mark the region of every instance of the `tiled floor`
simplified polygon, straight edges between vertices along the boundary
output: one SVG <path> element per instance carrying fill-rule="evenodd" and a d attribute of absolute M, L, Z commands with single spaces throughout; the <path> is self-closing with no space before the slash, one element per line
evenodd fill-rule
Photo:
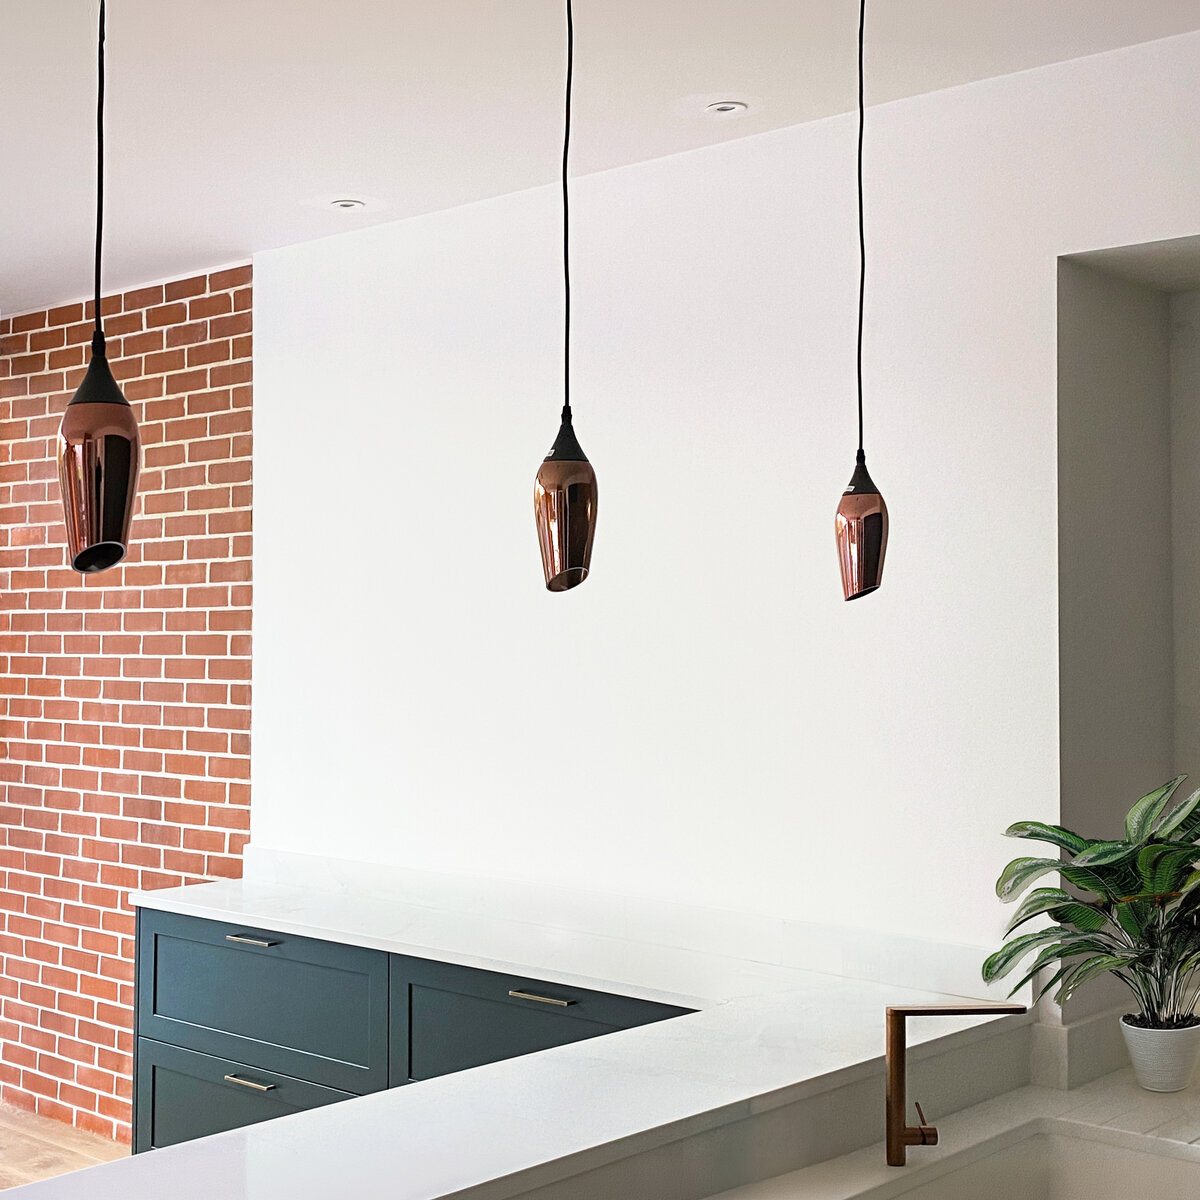
<path fill-rule="evenodd" d="M 6 1106 L 0 1106 L 0 1189 L 15 1187 L 126 1156 L 128 1148 L 53 1120 Z"/>

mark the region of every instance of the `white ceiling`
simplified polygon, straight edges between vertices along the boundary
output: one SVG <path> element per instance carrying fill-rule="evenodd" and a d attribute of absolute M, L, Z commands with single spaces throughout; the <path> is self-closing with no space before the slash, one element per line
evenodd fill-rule
<path fill-rule="evenodd" d="M 109 291 L 248 257 L 257 251 L 547 183 L 558 173 L 564 33 L 562 0 L 109 0 L 105 286 Z M 848 111 L 854 106 L 857 0 L 576 0 L 576 110 L 572 171 L 591 172 Z M 96 0 L 0 0 L 0 312 L 17 312 L 84 296 L 90 291 Z M 1198 0 L 875 0 L 868 13 L 868 103 L 876 103 L 1199 29 Z M 728 97 L 750 101 L 746 115 L 721 121 L 702 115 L 705 102 Z M 366 210 L 343 212 L 325 202 L 341 195 L 378 201 Z"/>

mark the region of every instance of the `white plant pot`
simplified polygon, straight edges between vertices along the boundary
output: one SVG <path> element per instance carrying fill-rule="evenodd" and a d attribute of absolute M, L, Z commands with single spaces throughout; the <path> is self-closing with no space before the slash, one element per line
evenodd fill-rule
<path fill-rule="evenodd" d="M 1189 1086 L 1200 1057 L 1200 1025 L 1182 1029 L 1147 1029 L 1129 1025 L 1122 1016 L 1121 1028 L 1138 1082 L 1143 1089 L 1159 1092 L 1173 1092 L 1183 1090 Z"/>

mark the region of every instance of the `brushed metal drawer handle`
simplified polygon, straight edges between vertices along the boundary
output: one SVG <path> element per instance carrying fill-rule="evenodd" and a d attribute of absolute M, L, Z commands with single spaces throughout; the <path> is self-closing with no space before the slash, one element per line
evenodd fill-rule
<path fill-rule="evenodd" d="M 226 936 L 225 940 L 232 942 L 264 948 L 276 946 L 281 943 L 278 941 L 266 940 L 254 938 L 243 935 L 235 935 L 231 934 Z"/>
<path fill-rule="evenodd" d="M 227 1074 L 223 1076 L 225 1081 L 232 1083 L 264 1093 L 274 1089 L 278 1086 L 274 1084 L 265 1084 L 245 1079 L 233 1074 Z"/>
<path fill-rule="evenodd" d="M 575 1004 L 577 1001 L 542 996 L 518 990 L 508 990 L 508 996 L 512 998 L 534 1001 L 555 1006 L 566 1007 Z"/>

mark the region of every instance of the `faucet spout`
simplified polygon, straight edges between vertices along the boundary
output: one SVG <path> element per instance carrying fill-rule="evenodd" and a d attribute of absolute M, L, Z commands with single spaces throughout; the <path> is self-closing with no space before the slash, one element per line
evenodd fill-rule
<path fill-rule="evenodd" d="M 974 1004 L 970 1005 L 928 1005 L 887 1007 L 886 1012 L 886 1160 L 890 1166 L 905 1166 L 907 1146 L 932 1146 L 938 1143 L 937 1127 L 928 1124 L 919 1103 L 917 1109 L 921 1124 L 914 1126 L 907 1125 L 906 1072 L 906 1018 L 910 1016 L 935 1015 L 940 1016 L 1020 1014 L 1027 1011 L 1024 1005 L 1004 1004 Z"/>

